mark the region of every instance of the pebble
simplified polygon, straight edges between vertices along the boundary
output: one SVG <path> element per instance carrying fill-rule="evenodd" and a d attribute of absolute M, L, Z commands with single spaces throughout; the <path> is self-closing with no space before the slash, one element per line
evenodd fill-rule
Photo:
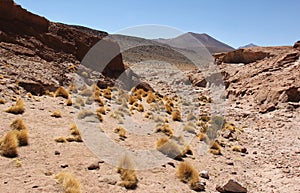
<path fill-rule="evenodd" d="M 88 166 L 88 170 L 96 170 L 100 169 L 99 163 L 97 162 L 98 163 L 94 163 Z"/>
<path fill-rule="evenodd" d="M 204 178 L 205 179 L 209 179 L 209 176 L 208 171 L 204 170 L 200 172 L 200 177 Z"/>
<path fill-rule="evenodd" d="M 61 168 L 67 168 L 68 166 L 68 164 L 61 164 Z"/>

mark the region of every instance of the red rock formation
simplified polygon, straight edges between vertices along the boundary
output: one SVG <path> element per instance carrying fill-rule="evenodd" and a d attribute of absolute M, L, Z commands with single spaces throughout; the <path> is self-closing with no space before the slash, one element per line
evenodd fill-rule
<path fill-rule="evenodd" d="M 102 39 L 108 35 L 106 32 L 98 31 L 78 26 L 71 26 L 63 24 L 50 22 L 45 18 L 29 12 L 13 2 L 12 0 L 0 0 L 0 52 L 2 57 L 7 58 L 15 58 L 20 57 L 26 60 L 39 62 L 39 65 L 30 65 L 31 73 L 27 73 L 23 71 L 17 71 L 14 69 L 5 69 L 7 74 L 16 74 L 15 77 L 23 77 L 22 81 L 26 81 L 22 84 L 26 90 L 34 85 L 40 85 L 36 90 L 29 90 L 35 93 L 42 92 L 44 88 L 48 88 L 51 84 L 50 91 L 59 85 L 67 84 L 70 78 L 66 78 L 66 73 L 70 71 L 67 66 L 71 63 L 77 65 L 80 63 L 86 54 L 95 44 L 101 40 L 106 45 L 105 50 L 113 50 L 107 59 L 102 62 L 105 68 L 101 72 L 110 78 L 117 78 L 125 69 L 119 47 L 116 43 Z M 42 69 L 48 69 L 49 79 L 44 79 L 47 77 Z M 6 62 L 3 62 L 0 58 L 0 63 L 4 66 Z M 28 80 L 31 84 L 26 84 Z M 15 80 L 19 82 L 22 80 Z"/>

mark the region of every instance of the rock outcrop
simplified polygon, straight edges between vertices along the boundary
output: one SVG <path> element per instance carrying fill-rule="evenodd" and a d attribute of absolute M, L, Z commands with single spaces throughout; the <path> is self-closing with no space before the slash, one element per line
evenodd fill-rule
<path fill-rule="evenodd" d="M 106 32 L 94 30 L 78 26 L 71 26 L 59 23 L 53 23 L 44 18 L 29 12 L 13 2 L 12 0 L 2 0 L 0 3 L 0 52 L 1 53 L 0 62 L 2 69 L 1 74 L 5 74 L 8 76 L 15 75 L 10 81 L 23 82 L 20 86 L 27 90 L 36 93 L 37 90 L 39 94 L 45 92 L 44 88 L 52 90 L 58 86 L 68 84 L 71 78 L 68 73 L 74 72 L 73 66 L 78 66 L 86 54 L 97 42 L 101 41 L 105 42 L 106 50 L 113 50 L 112 55 L 106 60 L 104 65 L 103 74 L 109 78 L 117 78 L 125 69 L 120 52 L 119 47 L 115 42 L 102 39 L 108 35 Z M 20 70 L 15 68 L 25 68 L 30 70 L 30 72 Z M 35 90 L 30 89 L 33 85 L 38 85 Z M 34 61 L 31 65 L 29 61 Z M 6 68 L 3 66 L 10 66 Z"/>

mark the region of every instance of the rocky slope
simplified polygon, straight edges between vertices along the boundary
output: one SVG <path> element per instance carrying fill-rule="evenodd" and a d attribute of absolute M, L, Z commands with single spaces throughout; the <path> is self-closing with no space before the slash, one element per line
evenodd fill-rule
<path fill-rule="evenodd" d="M 35 94 L 42 94 L 47 90 L 52 91 L 60 85 L 67 85 L 70 81 L 70 74 L 78 66 L 80 62 L 91 47 L 101 40 L 104 42 L 103 37 L 107 36 L 106 32 L 97 31 L 77 26 L 70 26 L 58 23 L 53 23 L 42 17 L 32 14 L 10 0 L 0 1 L 0 53 L 1 73 L 4 77 L 3 83 L 9 85 L 8 88 L 14 91 L 18 90 L 13 82 L 19 82 L 21 87 Z M 107 41 L 107 46 L 114 49 L 113 54 L 116 54 L 107 65 L 103 73 L 110 77 L 118 77 L 125 69 L 119 49 L 113 42 Z M 33 85 L 40 88 L 35 91 L 29 90 Z M 4 89 L 2 83 L 2 90 Z"/>

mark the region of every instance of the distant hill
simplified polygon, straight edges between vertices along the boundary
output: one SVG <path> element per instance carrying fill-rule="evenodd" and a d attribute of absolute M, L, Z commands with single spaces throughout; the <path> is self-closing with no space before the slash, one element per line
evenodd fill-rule
<path fill-rule="evenodd" d="M 162 43 L 167 44 L 173 47 L 186 48 L 190 48 L 199 47 L 199 43 L 200 43 L 212 54 L 216 53 L 223 52 L 233 51 L 235 49 L 228 45 L 217 40 L 205 33 L 201 34 L 190 32 L 188 32 L 177 37 L 170 39 L 156 39 L 155 41 Z"/>
<path fill-rule="evenodd" d="M 248 44 L 244 46 L 239 47 L 239 49 L 244 48 L 258 47 L 259 46 L 252 43 L 251 43 L 249 44 Z"/>

